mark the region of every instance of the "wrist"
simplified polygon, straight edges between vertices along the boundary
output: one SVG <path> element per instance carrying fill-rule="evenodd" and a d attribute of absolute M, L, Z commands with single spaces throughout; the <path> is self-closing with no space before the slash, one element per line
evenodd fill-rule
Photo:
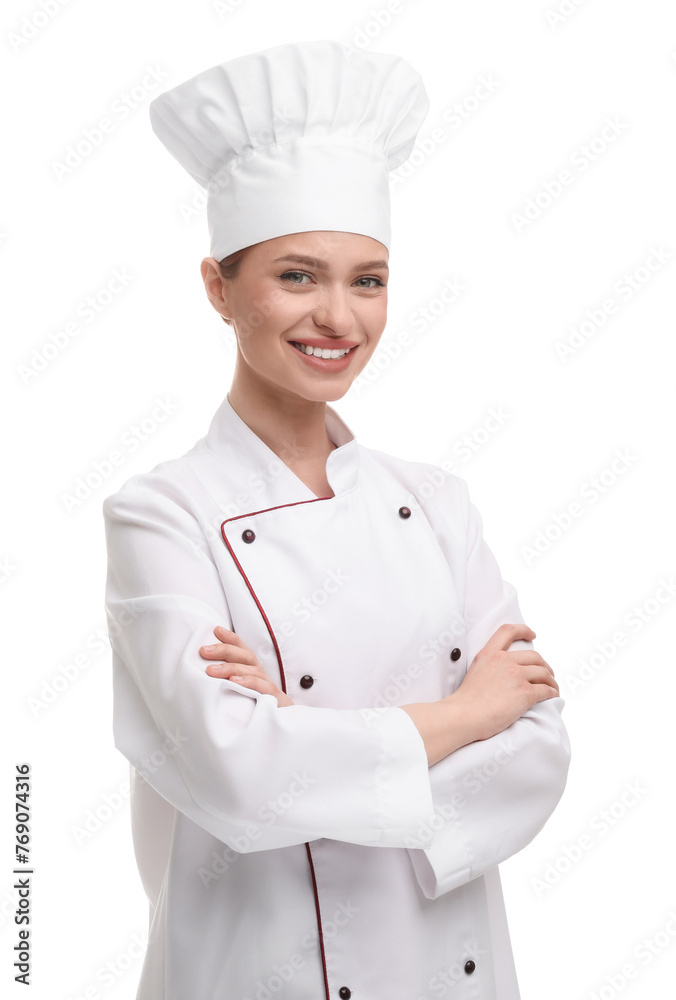
<path fill-rule="evenodd" d="M 435 702 L 426 702 L 400 706 L 409 715 L 416 726 L 424 742 L 429 767 L 467 743 L 474 741 L 477 737 L 474 733 L 472 724 L 464 707 L 464 701 L 453 694 Z"/>
<path fill-rule="evenodd" d="M 448 739 L 452 744 L 451 752 L 474 741 L 484 738 L 479 727 L 479 720 L 460 688 L 440 701 L 444 708 L 445 725 L 448 733 Z"/>

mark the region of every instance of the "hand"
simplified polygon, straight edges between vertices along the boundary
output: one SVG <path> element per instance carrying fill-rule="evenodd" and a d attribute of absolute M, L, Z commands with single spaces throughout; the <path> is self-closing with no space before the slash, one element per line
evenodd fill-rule
<path fill-rule="evenodd" d="M 236 633 L 218 625 L 213 631 L 220 641 L 216 644 L 202 646 L 199 651 L 202 657 L 226 662 L 216 662 L 208 664 L 206 671 L 210 676 L 228 679 L 242 686 L 262 693 L 273 694 L 276 698 L 280 708 L 294 704 L 287 694 L 281 690 L 265 672 L 260 662 L 255 655 Z"/>
<path fill-rule="evenodd" d="M 475 734 L 473 740 L 486 739 L 506 729 L 536 703 L 559 695 L 559 688 L 551 668 L 538 652 L 532 649 L 508 650 L 509 645 L 516 640 L 532 641 L 536 634 L 526 624 L 503 624 L 475 656 L 459 688 L 449 697 L 457 702 Z"/>

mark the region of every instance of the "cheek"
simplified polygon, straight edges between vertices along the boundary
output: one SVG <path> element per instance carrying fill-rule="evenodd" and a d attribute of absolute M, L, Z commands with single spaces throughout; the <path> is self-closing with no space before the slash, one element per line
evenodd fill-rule
<path fill-rule="evenodd" d="M 376 349 L 384 331 L 387 319 L 387 299 L 384 297 L 368 304 L 368 308 L 364 310 L 361 316 L 361 321 L 368 338 L 367 349 L 366 353 L 370 356 Z"/>
<path fill-rule="evenodd" d="M 241 341 L 263 342 L 277 336 L 295 323 L 302 314 L 300 303 L 284 293 L 280 288 L 261 296 L 253 294 L 238 308 L 237 328 Z"/>

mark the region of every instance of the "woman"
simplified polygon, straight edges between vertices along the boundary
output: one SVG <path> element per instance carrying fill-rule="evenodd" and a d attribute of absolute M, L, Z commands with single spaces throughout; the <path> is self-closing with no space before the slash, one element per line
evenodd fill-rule
<path fill-rule="evenodd" d="M 115 743 L 132 763 L 132 817 L 137 860 L 151 908 L 150 938 L 138 1000 L 266 1000 L 272 996 L 296 1000 L 416 1000 L 437 996 L 516 1000 L 518 994 L 497 865 L 531 841 L 553 810 L 565 786 L 569 755 L 558 685 L 482 537 L 480 519 L 462 480 L 428 464 L 405 461 L 361 445 L 328 402 L 343 397 L 375 351 L 386 321 L 389 232 L 388 172 L 408 157 L 428 104 L 419 76 L 402 59 L 327 41 L 282 45 L 217 66 L 158 98 L 150 107 L 154 129 L 166 146 L 208 189 L 212 254 L 201 263 L 208 300 L 237 335 L 237 357 L 233 381 L 206 434 L 189 452 L 132 478 L 104 503 L 109 563 L 106 600 L 114 649 Z"/>

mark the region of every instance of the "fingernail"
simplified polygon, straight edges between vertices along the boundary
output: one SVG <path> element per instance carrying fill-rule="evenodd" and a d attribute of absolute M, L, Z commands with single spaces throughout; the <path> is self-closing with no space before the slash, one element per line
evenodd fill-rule
<path fill-rule="evenodd" d="M 213 651 L 217 648 L 217 644 L 210 644 L 212 645 L 207 645 L 200 647 L 206 651 Z"/>

